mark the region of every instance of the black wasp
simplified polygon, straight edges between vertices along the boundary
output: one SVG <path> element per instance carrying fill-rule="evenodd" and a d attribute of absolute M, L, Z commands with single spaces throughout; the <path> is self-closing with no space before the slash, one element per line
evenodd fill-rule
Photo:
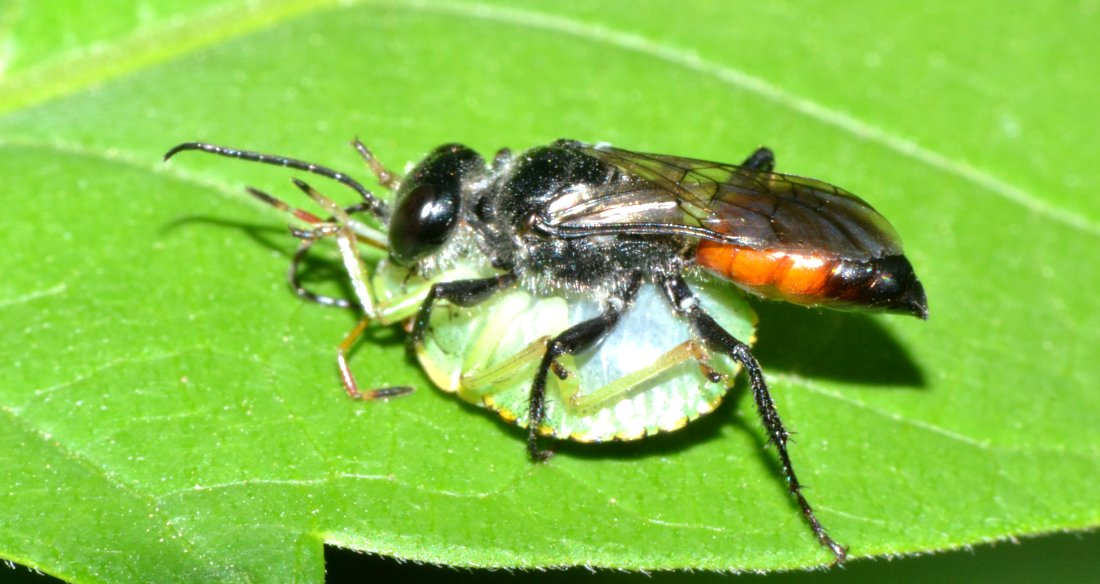
<path fill-rule="evenodd" d="M 620 322 L 644 287 L 652 286 L 667 300 L 666 309 L 687 325 L 696 343 L 682 353 L 705 366 L 711 352 L 741 365 L 747 372 L 755 404 L 771 444 L 775 444 L 789 489 L 818 540 L 842 562 L 847 551 L 827 534 L 803 494 L 787 451 L 788 434 L 775 408 L 761 369 L 746 343 L 732 335 L 704 308 L 690 282 L 694 273 L 707 272 L 759 296 L 805 305 L 902 313 L 927 318 L 926 296 L 890 224 L 868 204 L 852 194 L 821 181 L 775 173 L 773 152 L 761 147 L 738 166 L 562 140 L 515 155 L 504 149 L 489 163 L 474 150 L 454 143 L 438 147 L 401 179 L 384 168 L 358 139 L 354 144 L 384 188 L 394 191 L 392 206 L 344 173 L 299 160 L 201 143 L 181 143 L 165 155 L 194 150 L 297 169 L 333 179 L 357 191 L 362 201 L 344 209 L 300 180 L 294 182 L 332 216 L 324 219 L 251 188 L 250 193 L 312 225 L 294 232 L 302 241 L 289 276 L 298 294 L 327 305 L 352 306 L 348 300 L 319 296 L 300 286 L 297 266 L 314 241 L 335 238 L 365 317 L 340 346 L 339 365 L 348 393 L 359 398 L 389 397 L 409 390 L 399 387 L 359 392 L 344 355 L 368 323 L 411 319 L 411 346 L 422 346 L 431 327 L 433 306 L 440 302 L 470 308 L 515 288 L 535 296 L 597 300 L 598 312 L 541 341 L 532 357 L 537 366 L 527 394 L 525 417 L 517 421 L 528 428 L 527 450 L 534 461 L 547 459 L 538 434 L 554 432 L 545 426 L 549 374 L 564 380 L 570 376 L 561 361 L 596 347 Z M 377 297 L 387 292 L 371 282 L 357 250 L 360 243 L 387 249 L 389 261 L 426 281 L 412 310 L 391 310 Z M 436 277 L 457 265 L 477 264 L 483 276 L 441 281 Z M 709 381 L 727 383 L 726 377 L 708 373 Z M 379 228 L 352 217 L 366 214 Z"/>

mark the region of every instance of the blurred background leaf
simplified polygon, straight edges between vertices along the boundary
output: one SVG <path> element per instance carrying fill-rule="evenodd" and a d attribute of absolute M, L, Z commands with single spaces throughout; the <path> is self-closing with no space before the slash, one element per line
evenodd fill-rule
<path fill-rule="evenodd" d="M 287 172 L 196 155 L 161 164 L 168 146 L 196 139 L 293 155 L 357 172 L 359 163 L 346 142 L 358 134 L 393 168 L 442 142 L 462 141 L 486 153 L 568 137 L 732 162 L 764 143 L 777 150 L 780 170 L 832 181 L 866 197 L 895 224 L 929 293 L 931 321 L 810 311 L 761 303 L 760 357 L 786 422 L 798 432 L 792 455 L 823 520 L 855 557 L 935 551 L 1024 535 L 1095 527 L 1100 520 L 1100 492 L 1095 487 L 1100 449 L 1098 263 L 1100 204 L 1093 112 L 1099 42 L 1096 2 L 1031 5 L 871 3 L 401 2 L 256 1 L 59 3 L 0 1 L 0 159 L 8 252 L 2 256 L 0 439 L 7 479 L 0 492 L 0 556 L 72 581 L 321 580 L 324 543 L 407 559 L 461 566 L 600 566 L 631 569 L 777 570 L 827 563 L 787 496 L 746 396 L 736 392 L 721 410 L 681 432 L 630 445 L 566 445 L 548 466 L 527 464 L 519 431 L 429 388 L 394 330 L 376 330 L 353 358 L 363 384 L 416 384 L 415 395 L 379 405 L 348 402 L 336 382 L 332 350 L 355 316 L 298 302 L 281 279 L 294 244 L 278 216 L 247 199 L 246 183 L 294 198 Z"/>

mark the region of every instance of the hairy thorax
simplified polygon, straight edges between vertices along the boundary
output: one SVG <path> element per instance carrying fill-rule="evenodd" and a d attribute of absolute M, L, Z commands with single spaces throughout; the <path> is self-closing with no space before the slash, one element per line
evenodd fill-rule
<path fill-rule="evenodd" d="M 588 196 L 598 197 L 601 189 L 629 179 L 609 165 L 567 149 L 547 147 L 528 151 L 514 161 L 495 187 L 501 191 L 496 204 L 486 218 L 488 236 L 507 249 L 499 261 L 517 273 L 523 286 L 539 295 L 596 295 L 602 298 L 619 296 L 639 274 L 675 274 L 684 267 L 688 248 L 682 238 L 674 236 L 642 237 L 599 235 L 579 237 L 560 237 L 538 229 L 539 217 L 559 198 L 586 188 Z"/>

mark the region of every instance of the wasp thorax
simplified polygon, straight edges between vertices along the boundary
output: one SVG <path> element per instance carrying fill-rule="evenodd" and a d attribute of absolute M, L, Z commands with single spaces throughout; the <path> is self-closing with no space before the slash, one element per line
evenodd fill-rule
<path fill-rule="evenodd" d="M 391 257 L 399 264 L 410 265 L 436 252 L 447 242 L 460 220 L 463 187 L 481 178 L 485 171 L 485 163 L 481 156 L 467 147 L 452 144 L 439 147 L 414 168 L 401 184 L 395 196 L 395 205 L 388 229 L 388 235 Z"/>

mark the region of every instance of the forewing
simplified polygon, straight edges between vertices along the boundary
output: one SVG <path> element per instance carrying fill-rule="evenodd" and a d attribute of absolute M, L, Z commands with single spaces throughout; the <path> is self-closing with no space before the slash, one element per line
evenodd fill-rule
<path fill-rule="evenodd" d="M 584 225 L 599 226 L 601 232 L 660 233 L 662 226 L 669 231 L 756 249 L 823 254 L 850 259 L 866 259 L 902 253 L 898 236 L 890 224 L 868 204 L 848 192 L 818 180 L 776 173 L 750 171 L 739 166 L 665 155 L 639 153 L 615 148 L 567 142 L 562 146 L 577 149 L 618 169 L 625 175 L 598 192 L 564 199 L 551 210 L 551 222 L 579 231 Z"/>

